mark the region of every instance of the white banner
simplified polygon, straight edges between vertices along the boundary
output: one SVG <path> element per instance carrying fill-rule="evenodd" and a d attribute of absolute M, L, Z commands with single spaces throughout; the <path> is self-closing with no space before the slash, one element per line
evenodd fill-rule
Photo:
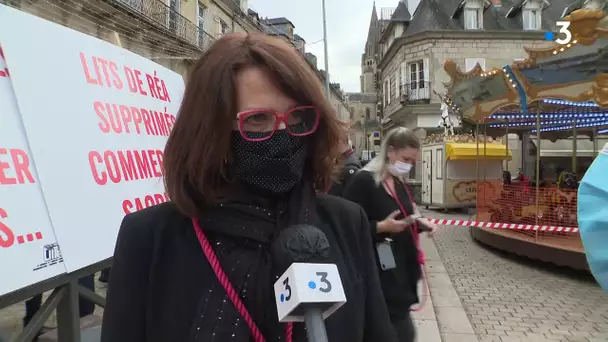
<path fill-rule="evenodd" d="M 27 141 L 15 99 L 10 79 L 10 74 L 4 60 L 0 45 L 0 279 L 0 296 L 65 272 L 59 248 L 51 224 L 39 183 L 37 174 Z"/>
<path fill-rule="evenodd" d="M 0 6 L 0 41 L 3 45 L 22 119 L 39 175 L 51 220 L 61 249 L 67 271 L 71 272 L 111 256 L 120 222 L 126 213 L 167 201 L 162 180 L 163 150 L 183 95 L 184 83 L 181 76 L 149 60 L 111 44 L 5 6 Z"/>

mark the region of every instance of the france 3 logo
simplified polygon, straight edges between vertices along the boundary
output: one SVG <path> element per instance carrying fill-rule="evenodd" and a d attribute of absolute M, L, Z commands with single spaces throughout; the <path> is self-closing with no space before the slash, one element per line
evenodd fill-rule
<path fill-rule="evenodd" d="M 562 45 L 568 45 L 572 40 L 572 34 L 569 28 L 571 23 L 568 21 L 556 21 L 556 25 L 559 29 L 557 37 L 553 32 L 545 32 L 545 40 L 550 41 L 555 41 L 555 43 Z"/>

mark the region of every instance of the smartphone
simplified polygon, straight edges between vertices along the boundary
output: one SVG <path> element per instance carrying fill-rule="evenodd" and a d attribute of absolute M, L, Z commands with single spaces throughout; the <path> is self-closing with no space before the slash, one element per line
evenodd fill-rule
<path fill-rule="evenodd" d="M 382 270 L 388 270 L 396 268 L 396 263 L 393 252 L 391 247 L 390 242 L 386 241 L 386 242 L 377 243 L 376 245 L 380 266 Z"/>

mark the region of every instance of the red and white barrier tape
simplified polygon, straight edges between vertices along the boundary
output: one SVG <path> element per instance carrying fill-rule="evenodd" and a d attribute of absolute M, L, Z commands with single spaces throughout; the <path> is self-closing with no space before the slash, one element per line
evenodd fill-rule
<path fill-rule="evenodd" d="M 436 224 L 440 225 L 463 226 L 469 227 L 492 228 L 499 229 L 522 230 L 532 231 L 551 232 L 578 233 L 580 229 L 573 227 L 548 226 L 531 225 L 510 223 L 504 223 L 482 222 L 472 221 L 456 220 L 440 219 L 426 218 L 430 221 Z"/>

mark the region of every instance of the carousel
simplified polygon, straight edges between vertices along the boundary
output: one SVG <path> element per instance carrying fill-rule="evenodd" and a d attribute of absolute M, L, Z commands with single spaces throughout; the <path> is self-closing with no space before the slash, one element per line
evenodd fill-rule
<path fill-rule="evenodd" d="M 474 190 L 468 191 L 467 198 L 473 199 L 476 210 L 475 224 L 470 229 L 472 237 L 480 243 L 528 257 L 578 269 L 588 268 L 578 230 L 577 217 L 577 190 L 579 181 L 602 145 L 599 141 L 608 139 L 608 64 L 608 15 L 600 9 L 581 9 L 571 13 L 562 20 L 570 22 L 571 39 L 570 43 L 526 50 L 528 58 L 500 68 L 483 71 L 479 65 L 469 72 L 462 72 L 452 60 L 445 61 L 444 69 L 452 78 L 442 99 L 445 106 L 461 120 L 460 132 L 445 135 L 441 138 L 430 137 L 426 145 L 464 143 L 469 151 L 460 153 L 468 156 L 468 165 L 458 167 L 474 173 Z M 547 157 L 546 151 L 553 145 L 561 145 L 562 156 Z M 580 145 L 593 146 L 580 153 Z"/>

